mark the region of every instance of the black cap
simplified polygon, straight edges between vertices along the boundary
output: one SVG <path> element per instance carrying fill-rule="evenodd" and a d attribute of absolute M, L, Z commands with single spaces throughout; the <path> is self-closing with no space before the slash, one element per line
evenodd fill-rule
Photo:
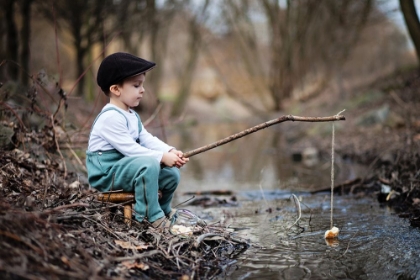
<path fill-rule="evenodd" d="M 156 64 L 156 63 L 148 61 L 144 59 L 135 56 L 128 53 L 118 52 L 108 56 L 102 61 L 100 66 L 98 70 L 97 79 L 97 83 L 105 93 L 109 91 L 110 86 L 116 84 L 120 82 L 126 78 L 138 75 L 146 72 L 152 69 Z"/>

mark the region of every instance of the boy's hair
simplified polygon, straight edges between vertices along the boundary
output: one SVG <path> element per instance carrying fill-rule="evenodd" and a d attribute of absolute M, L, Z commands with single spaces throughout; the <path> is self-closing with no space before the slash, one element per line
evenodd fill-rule
<path fill-rule="evenodd" d="M 97 79 L 97 83 L 105 94 L 109 96 L 110 90 L 110 86 L 115 85 L 121 85 L 124 79 L 144 73 L 152 69 L 156 64 L 154 63 L 127 53 L 118 52 L 110 55 L 105 58 L 102 62 L 98 70 Z"/>

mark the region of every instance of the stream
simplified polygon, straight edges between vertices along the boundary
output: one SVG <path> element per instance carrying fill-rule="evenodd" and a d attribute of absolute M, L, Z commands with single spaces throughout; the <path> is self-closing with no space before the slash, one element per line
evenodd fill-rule
<path fill-rule="evenodd" d="M 307 195 L 301 194 L 302 216 L 297 225 L 293 226 L 298 216 L 298 210 L 289 198 L 279 198 L 269 193 L 264 194 L 266 200 L 256 200 L 254 195 L 245 192 L 238 195 L 239 207 L 211 207 L 203 209 L 197 206 L 188 208 L 204 217 L 208 223 L 220 222 L 235 231 L 237 236 L 249 240 L 251 247 L 237 258 L 235 263 L 216 279 L 420 279 L 420 231 L 410 227 L 407 221 L 398 217 L 389 209 L 382 207 L 373 199 L 347 196 L 343 197 L 335 197 L 334 225 L 340 229 L 339 239 L 329 242 L 324 239 L 324 232 L 330 228 L 330 215 L 329 194 Z M 284 192 L 281 197 L 287 196 Z"/>
<path fill-rule="evenodd" d="M 193 196 L 185 192 L 196 192 L 222 190 L 233 192 L 229 195 L 221 196 L 203 196 L 197 195 L 195 199 L 208 198 L 206 206 L 183 204 L 177 208 L 186 208 L 196 213 L 208 223 L 219 223 L 227 227 L 239 237 L 246 239 L 251 244 L 250 248 L 235 258 L 233 262 L 215 279 L 420 279 L 420 230 L 410 227 L 408 221 L 397 216 L 391 209 L 381 206 L 375 198 L 354 195 L 334 196 L 333 224 L 341 230 L 338 239 L 328 243 L 324 238 L 324 232 L 330 228 L 330 191 L 311 195 L 310 191 L 329 188 L 331 184 L 331 155 L 323 155 L 309 142 L 301 147 L 290 149 L 287 144 L 294 137 L 285 136 L 281 129 L 270 128 L 192 158 L 189 163 L 181 169 L 182 179 L 174 198 L 173 205 L 185 202 Z M 194 128 L 194 133 L 184 133 L 182 137 L 171 139 L 184 151 L 188 151 L 187 147 L 196 147 L 213 142 L 246 128 L 242 123 L 234 125 L 202 126 Z M 338 156 L 335 159 L 335 185 L 364 175 L 369 172 L 368 168 L 347 161 Z M 309 149 L 316 157 L 305 161 L 305 152 Z M 292 198 L 293 194 L 300 200 L 301 216 L 299 219 L 299 208 Z"/>

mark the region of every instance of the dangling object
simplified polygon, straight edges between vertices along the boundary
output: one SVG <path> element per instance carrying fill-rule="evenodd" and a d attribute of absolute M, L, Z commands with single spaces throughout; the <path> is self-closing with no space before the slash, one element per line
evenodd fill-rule
<path fill-rule="evenodd" d="M 337 238 L 339 233 L 339 229 L 338 228 L 334 226 L 334 227 L 330 228 L 332 229 L 326 231 L 325 234 L 325 239 L 332 239 Z"/>

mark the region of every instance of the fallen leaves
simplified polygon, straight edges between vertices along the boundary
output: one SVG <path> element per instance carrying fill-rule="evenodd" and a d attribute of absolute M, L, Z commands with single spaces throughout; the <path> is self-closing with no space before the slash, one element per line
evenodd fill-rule
<path fill-rule="evenodd" d="M 149 246 L 149 245 L 143 242 L 137 241 L 138 242 L 131 241 L 115 240 L 114 242 L 118 245 L 124 249 L 139 250 L 139 251 L 147 249 Z"/>
<path fill-rule="evenodd" d="M 135 268 L 140 269 L 144 271 L 149 269 L 150 268 L 149 265 L 146 264 L 142 262 L 139 263 L 135 261 L 124 261 L 120 263 L 128 269 L 132 269 Z"/>

